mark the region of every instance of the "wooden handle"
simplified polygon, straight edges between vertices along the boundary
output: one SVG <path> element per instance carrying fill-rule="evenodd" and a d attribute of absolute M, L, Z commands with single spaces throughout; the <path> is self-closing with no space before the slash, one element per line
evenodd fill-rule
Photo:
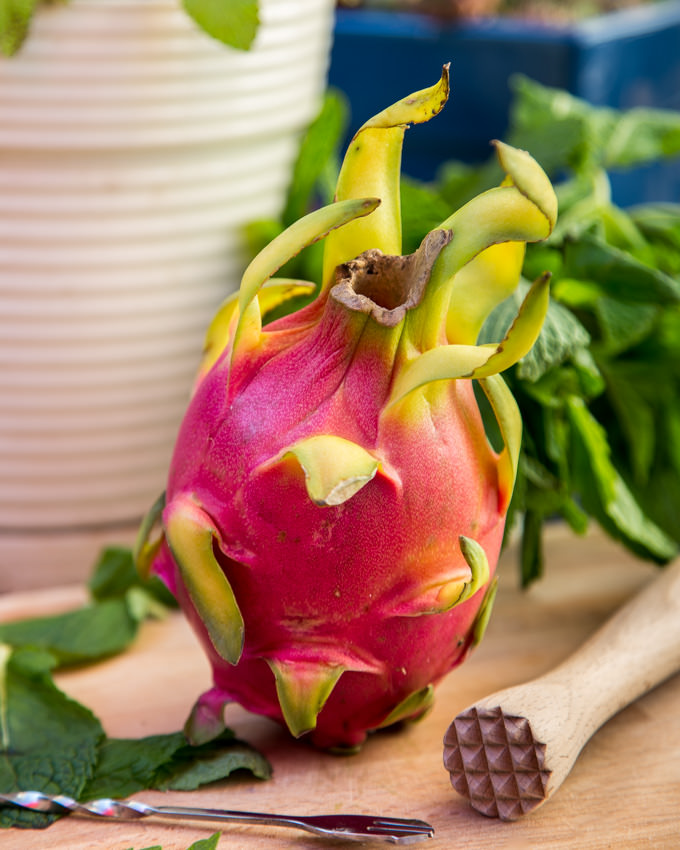
<path fill-rule="evenodd" d="M 485 814 L 511 821 L 546 801 L 557 790 L 570 771 L 583 746 L 596 730 L 617 712 L 680 668 L 680 561 L 664 571 L 613 616 L 592 637 L 564 662 L 543 676 L 485 698 L 456 717 L 444 738 L 444 760 L 455 789 L 469 798 L 474 808 Z"/>

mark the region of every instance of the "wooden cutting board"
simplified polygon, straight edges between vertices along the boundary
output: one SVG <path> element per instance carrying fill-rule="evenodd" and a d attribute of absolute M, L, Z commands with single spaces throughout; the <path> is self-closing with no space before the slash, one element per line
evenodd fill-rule
<path fill-rule="evenodd" d="M 442 736 L 456 713 L 483 696 L 545 672 L 576 648 L 611 612 L 654 576 L 656 568 L 638 562 L 596 532 L 581 540 L 558 525 L 547 534 L 546 576 L 527 593 L 517 589 L 516 553 L 510 548 L 500 563 L 500 592 L 487 634 L 477 651 L 438 688 L 435 707 L 424 720 L 398 732 L 385 732 L 372 737 L 360 754 L 348 757 L 325 755 L 289 738 L 275 724 L 234 707 L 227 710 L 227 724 L 265 753 L 274 767 L 274 779 L 264 783 L 238 778 L 191 793 L 147 792 L 137 796 L 149 802 L 304 813 L 351 811 L 423 818 L 435 827 L 436 837 L 417 846 L 434 850 L 566 848 L 655 848 L 680 848 L 680 676 L 675 676 L 609 721 L 588 743 L 569 778 L 552 800 L 523 820 L 508 824 L 476 814 L 453 790 L 442 764 Z M 58 685 L 94 710 L 111 736 L 130 737 L 180 730 L 196 696 L 210 684 L 208 668 L 190 630 L 179 613 L 162 622 L 147 623 L 132 651 L 91 668 L 59 674 Z M 149 821 L 126 824 L 102 823 L 72 817 L 63 819 L 44 832 L 0 831 L 1 850 L 48 848 L 55 850 L 136 850 L 162 844 L 163 850 L 181 850 L 218 830 L 220 826 Z M 258 850 L 354 846 L 339 840 L 327 841 L 293 831 L 239 826 L 223 827 L 219 848 Z M 0 620 L 67 609 L 85 598 L 83 588 L 58 589 L 7 596 L 0 601 Z"/>

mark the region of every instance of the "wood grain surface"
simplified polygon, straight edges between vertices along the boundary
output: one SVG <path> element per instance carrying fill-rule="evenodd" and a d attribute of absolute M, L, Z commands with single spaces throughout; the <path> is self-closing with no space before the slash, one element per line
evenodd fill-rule
<path fill-rule="evenodd" d="M 499 595 L 487 634 L 476 652 L 438 687 L 435 706 L 423 721 L 398 731 L 375 734 L 358 756 L 341 757 L 320 753 L 290 739 L 275 724 L 234 707 L 227 709 L 227 723 L 242 737 L 259 747 L 273 763 L 274 777 L 269 782 L 229 781 L 192 793 L 146 792 L 137 796 L 147 802 L 301 813 L 352 811 L 424 818 L 436 828 L 435 839 L 414 845 L 433 850 L 567 848 L 680 848 L 680 677 L 676 675 L 612 718 L 586 745 L 565 783 L 546 805 L 512 824 L 482 817 L 454 792 L 442 763 L 442 737 L 456 713 L 490 693 L 540 675 L 567 657 L 619 606 L 654 577 L 656 568 L 639 562 L 596 532 L 580 539 L 556 525 L 546 540 L 546 576 L 528 592 L 518 590 L 516 556 L 512 548 L 501 558 Z M 89 668 L 58 674 L 59 686 L 97 712 L 110 736 L 131 737 L 180 730 L 196 696 L 210 684 L 208 667 L 181 614 L 146 625 L 131 652 Z M 218 830 L 218 826 L 149 821 L 126 824 L 105 823 L 66 817 L 44 832 L 0 831 L 1 850 L 95 850 L 138 850 L 161 844 L 164 850 L 184 850 L 193 842 Z M 358 845 L 264 827 L 233 826 L 223 830 L 218 849 L 337 848 Z M 74 587 L 11 595 L 0 600 L 0 620 L 65 609 L 83 599 L 83 588 Z M 366 847 L 391 846 L 372 841 Z"/>

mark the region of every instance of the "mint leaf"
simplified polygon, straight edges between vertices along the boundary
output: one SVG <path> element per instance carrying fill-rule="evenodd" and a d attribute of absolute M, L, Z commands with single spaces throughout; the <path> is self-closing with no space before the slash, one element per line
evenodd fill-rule
<path fill-rule="evenodd" d="M 617 416 L 621 432 L 626 438 L 630 460 L 629 464 L 634 481 L 643 486 L 648 482 L 654 460 L 656 445 L 656 433 L 655 410 L 625 372 L 625 366 L 622 370 L 619 364 L 615 362 L 608 368 L 606 373 L 608 398 Z"/>
<path fill-rule="evenodd" d="M 573 313 L 551 298 L 546 317 L 538 339 L 531 350 L 519 363 L 517 369 L 519 377 L 532 382 L 536 381 L 551 369 L 564 362 L 579 349 L 587 347 L 590 341 L 589 334 Z M 517 289 L 492 312 L 483 325 L 478 344 L 497 342 L 504 338 L 529 288 L 527 281 L 521 281 Z"/>
<path fill-rule="evenodd" d="M 128 647 L 136 636 L 140 623 L 148 616 L 164 612 L 160 602 L 176 607 L 177 603 L 161 582 L 156 579 L 148 582 L 142 580 L 136 571 L 130 550 L 122 547 L 109 547 L 102 552 L 89 583 L 89 588 L 94 601 L 78 609 L 56 615 L 0 624 L 0 641 L 15 646 L 34 646 L 50 652 L 61 666 L 87 663 L 119 653 Z"/>
<path fill-rule="evenodd" d="M 657 268 L 671 275 L 680 275 L 680 204 L 648 204 L 632 209 L 629 213 L 636 226 L 645 238 L 654 256 L 654 262 Z"/>
<path fill-rule="evenodd" d="M 403 238 L 402 253 L 407 254 L 415 251 L 429 231 L 438 227 L 449 216 L 451 208 L 434 187 L 405 177 L 402 179 L 400 188 Z"/>
<path fill-rule="evenodd" d="M 82 792 L 82 799 L 94 799 L 100 797 L 126 797 L 141 790 L 152 788 L 164 790 L 193 790 L 207 783 L 224 779 L 236 770 L 246 770 L 257 778 L 266 779 L 271 776 L 271 767 L 265 758 L 249 745 L 235 738 L 232 732 L 228 730 L 218 738 L 200 746 L 190 746 L 182 732 L 150 736 L 139 739 L 108 739 L 101 744 L 94 774 Z"/>
<path fill-rule="evenodd" d="M 577 279 L 594 281 L 603 294 L 607 294 L 620 300 L 638 303 L 654 302 L 658 305 L 680 303 L 680 281 L 637 260 L 629 254 L 590 234 L 582 234 L 578 240 L 566 239 L 564 245 L 564 274 Z"/>
<path fill-rule="evenodd" d="M 90 662 L 120 652 L 128 646 L 137 634 L 138 621 L 131 613 L 125 599 L 113 599 L 89 605 L 63 614 L 0 624 L 0 641 L 15 647 L 28 646 L 40 648 L 51 653 L 57 663 L 61 666 Z"/>
<path fill-rule="evenodd" d="M 583 314 L 589 314 L 599 357 L 605 353 L 609 357 L 620 354 L 647 338 L 657 323 L 661 308 L 655 304 L 628 302 L 615 297 L 603 294 L 601 288 L 594 282 L 563 279 L 557 283 L 553 290 L 557 298 L 572 309 Z"/>
<path fill-rule="evenodd" d="M 216 850 L 218 842 L 221 836 L 219 831 L 204 839 L 200 839 L 192 844 L 187 850 Z"/>
<path fill-rule="evenodd" d="M 638 303 L 653 302 L 660 304 L 672 304 L 680 302 L 680 281 L 637 260 L 626 252 L 612 246 L 590 234 L 583 234 L 578 240 L 566 239 L 564 245 L 564 256 L 565 274 L 577 279 L 595 281 L 603 294 L 609 295 L 620 300 Z"/>
<path fill-rule="evenodd" d="M 0 0 L 0 53 L 10 57 L 16 53 L 23 43 L 28 33 L 32 16 L 34 12 L 37 0 Z"/>
<path fill-rule="evenodd" d="M 680 204 L 662 203 L 658 204 L 646 204 L 628 211 L 638 228 L 648 239 L 665 241 L 672 247 L 680 248 Z"/>
<path fill-rule="evenodd" d="M 205 32 L 222 43 L 241 50 L 247 50 L 251 47 L 257 33 L 259 23 L 258 4 L 257 0 L 183 0 L 183 8 Z"/>
<path fill-rule="evenodd" d="M 135 565 L 131 550 L 125 547 L 112 546 L 104 548 L 101 552 L 88 582 L 88 588 L 93 598 L 99 600 L 110 598 L 122 597 L 130 587 L 140 585 L 140 578 Z"/>
<path fill-rule="evenodd" d="M 678 547 L 657 525 L 646 516 L 611 461 L 611 454 L 604 429 L 592 415 L 581 398 L 570 398 L 567 407 L 571 423 L 574 442 L 573 460 L 575 476 L 579 483 L 579 492 L 586 508 L 614 538 L 625 541 L 630 548 L 641 556 L 663 563 L 674 557 Z"/>
<path fill-rule="evenodd" d="M 181 732 L 164 735 L 154 735 L 139 739 L 105 739 L 99 748 L 95 772 L 80 794 L 83 801 L 103 797 L 124 798 L 142 790 L 154 787 L 154 779 L 159 768 L 170 761 L 178 750 L 186 744 L 186 739 Z"/>
<path fill-rule="evenodd" d="M 99 601 L 114 598 L 124 597 L 133 587 L 141 589 L 168 608 L 177 608 L 177 602 L 164 583 L 156 577 L 145 580 L 141 578 L 136 568 L 131 550 L 127 547 L 111 546 L 102 550 L 88 583 L 88 588 L 92 597 Z"/>
<path fill-rule="evenodd" d="M 656 305 L 644 304 L 629 304 L 613 298 L 601 296 L 593 306 L 593 311 L 597 317 L 602 334 L 602 349 L 609 356 L 621 353 L 634 346 L 646 338 L 653 331 L 660 308 Z"/>
<path fill-rule="evenodd" d="M 186 745 L 175 752 L 172 759 L 158 771 L 153 787 L 163 790 L 175 790 L 192 791 L 205 784 L 223 779 L 236 771 L 245 770 L 258 779 L 267 780 L 271 775 L 271 767 L 268 761 L 256 750 L 248 744 L 235 738 L 229 733 L 200 746 Z"/>
<path fill-rule="evenodd" d="M 595 107 L 563 90 L 544 86 L 518 74 L 511 79 L 511 87 L 515 96 L 511 107 L 509 140 L 512 145 L 529 150 L 549 174 L 554 174 L 566 168 L 579 172 L 591 170 L 601 165 L 607 143 L 611 137 L 619 117 L 616 110 L 604 107 Z"/>
<path fill-rule="evenodd" d="M 89 710 L 66 696 L 53 682 L 51 673 L 56 661 L 50 654 L 40 650 L 24 649 L 12 650 L 5 645 L 0 653 L 0 787 L 5 792 L 24 790 L 37 790 L 52 794 L 65 794 L 77 798 L 93 771 L 98 746 L 104 735 L 100 722 Z M 0 810 L 0 827 L 45 827 L 59 816 L 2 806 Z"/>
<path fill-rule="evenodd" d="M 553 174 L 566 167 L 582 172 L 597 167 L 616 170 L 643 165 L 665 158 L 680 155 L 680 114 L 673 110 L 646 108 L 634 108 L 623 111 L 591 104 L 563 90 L 545 86 L 519 75 L 510 80 L 515 96 L 511 110 L 509 139 L 511 144 L 529 149 L 547 171 Z"/>
<path fill-rule="evenodd" d="M 645 108 L 633 108 L 619 115 L 606 144 L 603 157 L 605 167 L 613 169 L 624 168 L 647 164 L 663 158 L 680 155 L 680 114 L 674 111 Z"/>

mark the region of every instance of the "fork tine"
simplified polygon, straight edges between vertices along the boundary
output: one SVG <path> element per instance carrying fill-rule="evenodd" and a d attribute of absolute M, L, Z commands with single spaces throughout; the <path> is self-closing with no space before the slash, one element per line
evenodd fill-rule
<path fill-rule="evenodd" d="M 299 818 L 298 823 L 305 823 L 309 829 L 316 831 L 320 834 L 340 836 L 350 838 L 382 838 L 393 843 L 409 843 L 434 836 L 434 828 L 422 820 L 350 814 L 343 815 L 324 815 Z"/>
<path fill-rule="evenodd" d="M 381 837 L 392 843 L 399 844 L 403 844 L 414 843 L 423 839 L 434 837 L 434 829 L 428 824 L 416 821 L 409 823 L 400 820 L 396 825 L 378 824 L 367 827 L 367 834 L 374 837 Z"/>
<path fill-rule="evenodd" d="M 434 828 L 429 824 L 421 820 L 409 819 L 398 819 L 376 818 L 375 822 L 366 829 L 372 834 L 389 834 L 398 837 L 403 844 L 409 839 L 414 840 L 418 840 L 422 838 L 429 838 L 434 836 Z"/>
<path fill-rule="evenodd" d="M 372 817 L 373 822 L 382 826 L 389 827 L 396 827 L 413 828 L 431 830 L 432 828 L 430 824 L 422 820 L 416 819 L 394 818 L 386 817 Z"/>

